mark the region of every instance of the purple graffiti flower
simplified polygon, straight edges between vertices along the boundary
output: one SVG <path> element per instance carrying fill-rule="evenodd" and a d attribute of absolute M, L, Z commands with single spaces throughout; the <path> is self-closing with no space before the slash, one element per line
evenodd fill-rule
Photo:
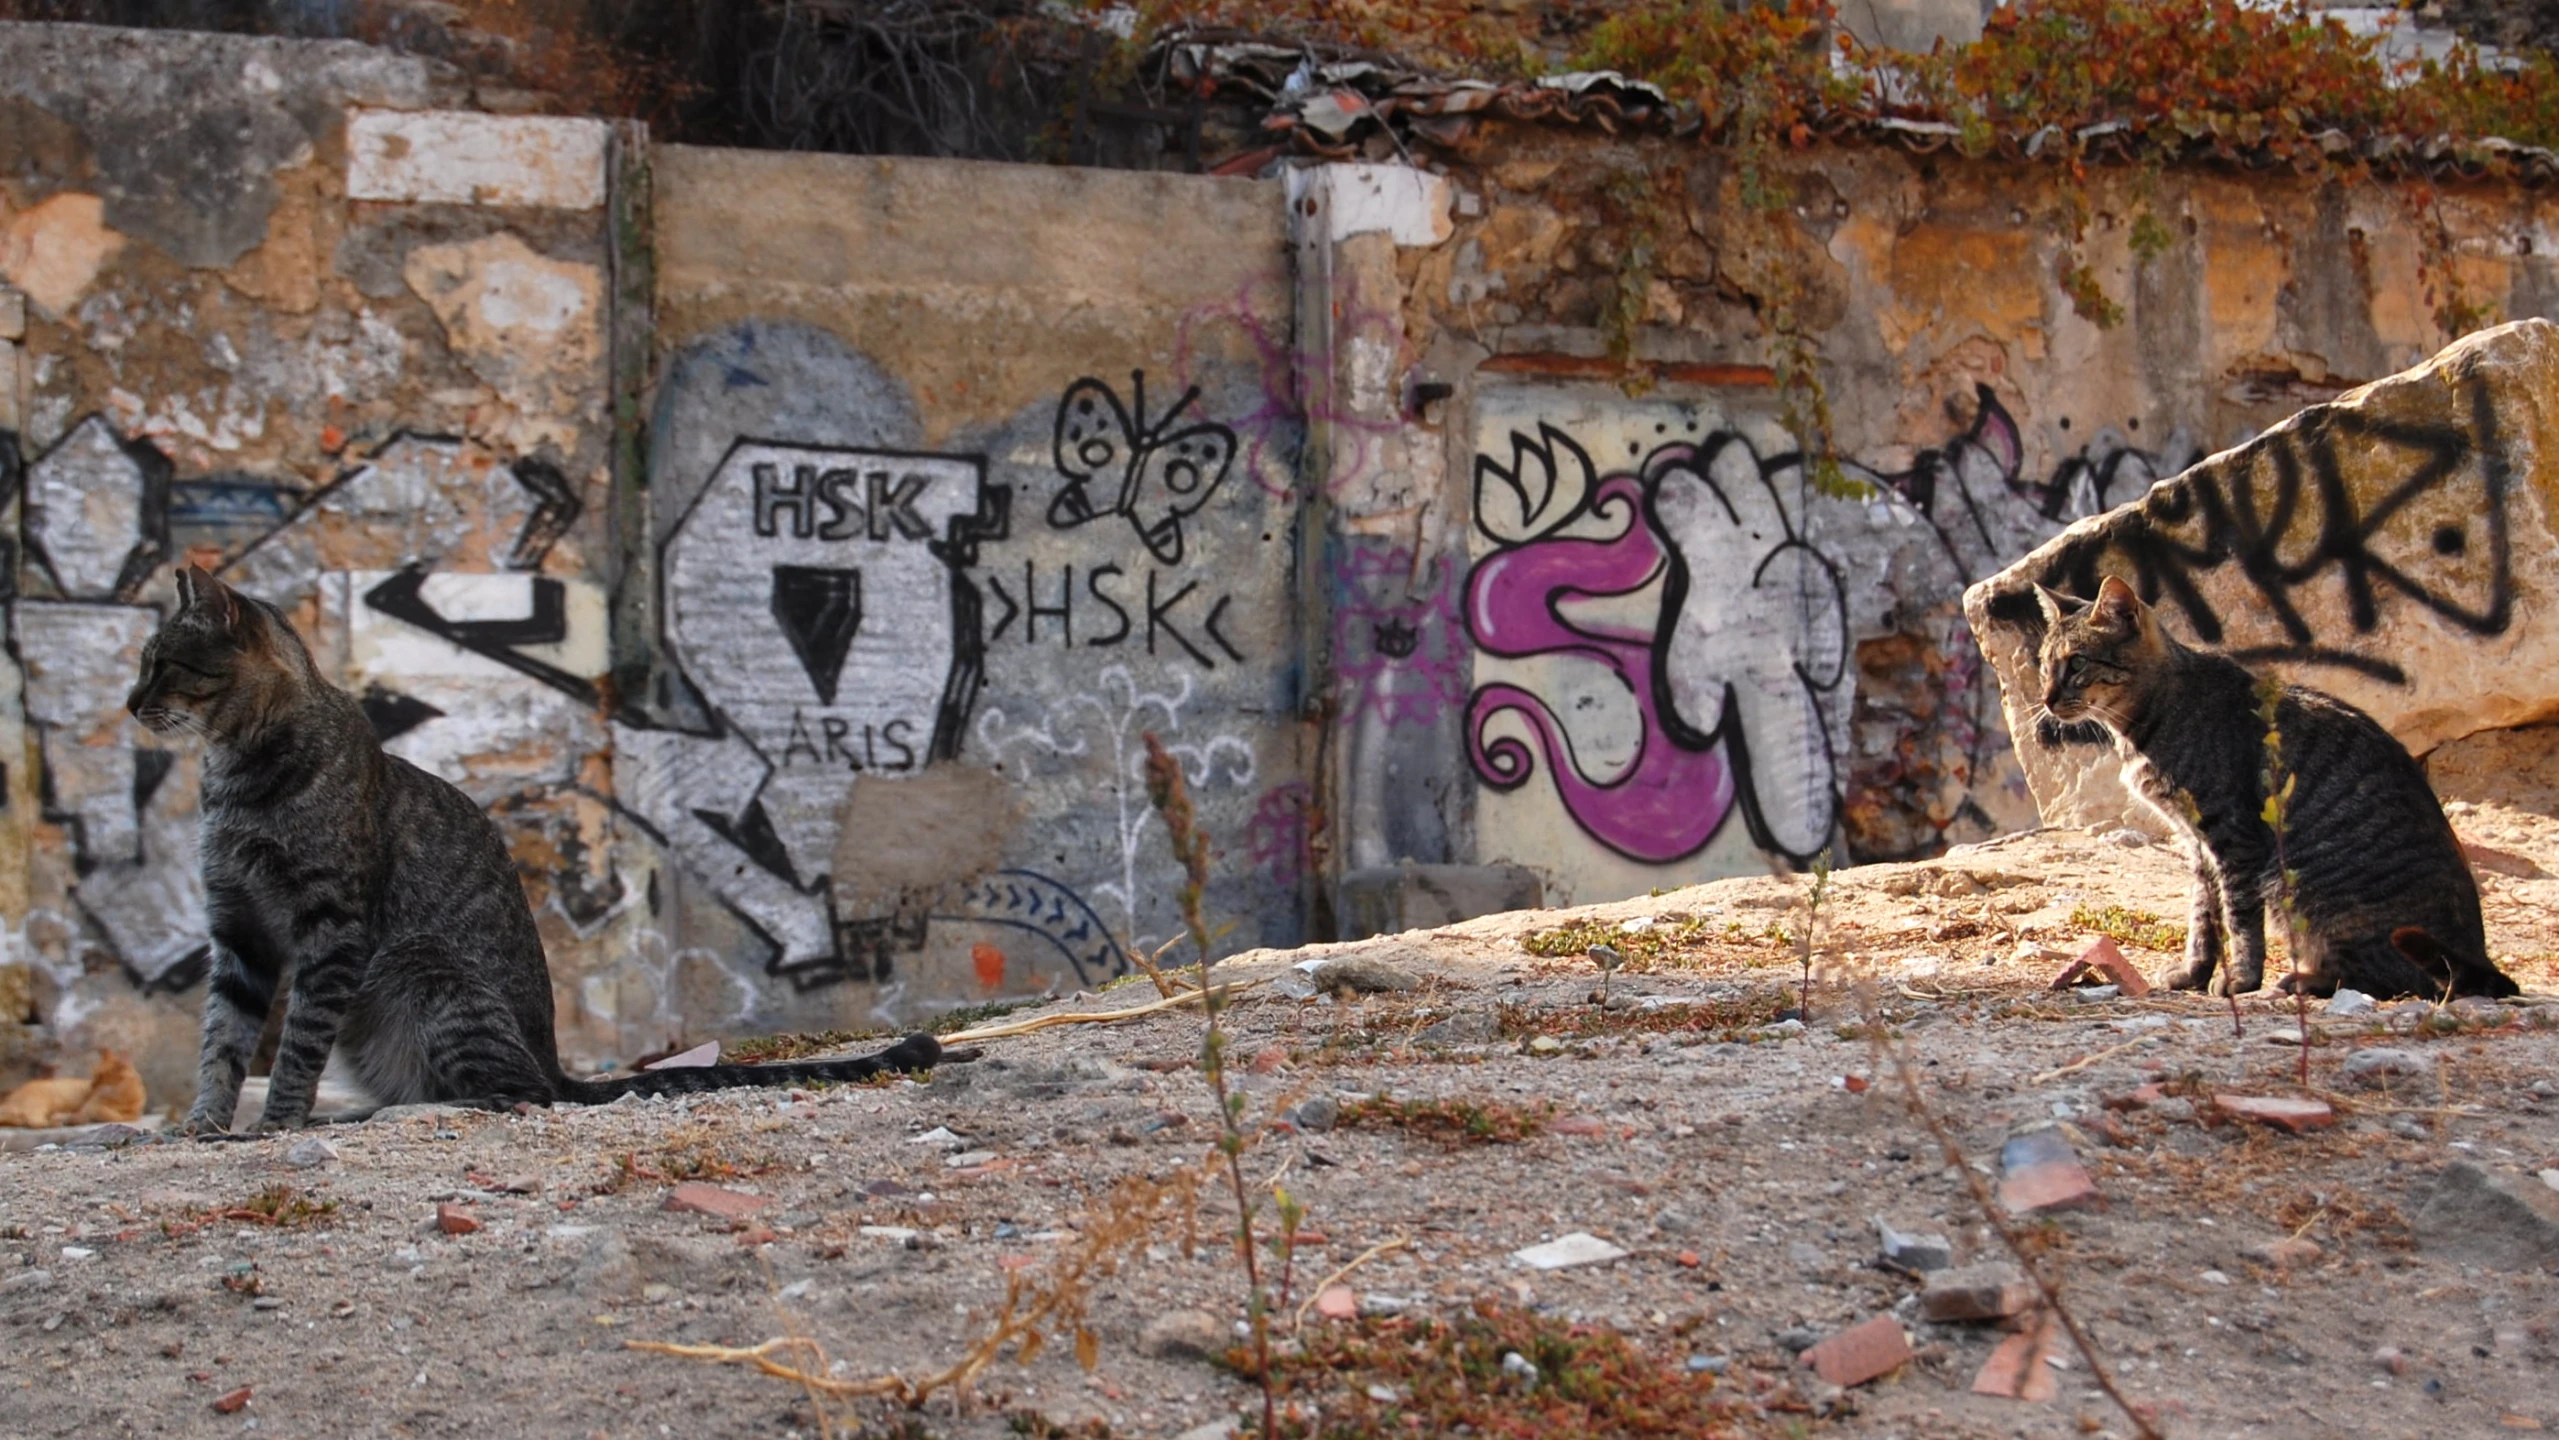
<path fill-rule="evenodd" d="M 1373 714 L 1389 726 L 1428 725 L 1464 701 L 1468 683 L 1467 656 L 1453 570 L 1437 561 L 1417 568 L 1411 550 L 1350 543 L 1334 560 L 1336 591 L 1333 631 L 1333 655 L 1342 718 L 1346 723 Z"/>
<path fill-rule="evenodd" d="M 1291 781 L 1273 787 L 1263 794 L 1245 828 L 1245 840 L 1250 863 L 1281 889 L 1295 888 L 1312 867 L 1311 838 L 1313 791 L 1307 783 Z"/>

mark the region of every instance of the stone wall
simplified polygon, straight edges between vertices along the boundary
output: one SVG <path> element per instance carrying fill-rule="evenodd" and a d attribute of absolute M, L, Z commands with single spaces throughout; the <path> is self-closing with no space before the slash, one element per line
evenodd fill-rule
<path fill-rule="evenodd" d="M 1443 170 L 1316 165 L 1253 180 L 650 147 L 634 126 L 471 113 L 434 65 L 350 46 L 0 25 L 0 481 L 11 643 L 0 705 L 0 1065 L 107 1043 L 139 1052 L 159 1094 L 184 1090 L 204 949 L 192 853 L 195 757 L 134 728 L 119 702 L 181 558 L 288 607 L 396 751 L 463 784 L 505 828 L 551 952 L 566 1052 L 582 1064 L 714 1034 L 914 1021 L 969 1003 L 1107 983 L 1175 929 L 1172 868 L 1134 770 L 1148 731 L 1181 756 L 1220 854 L 1208 904 L 1224 950 L 1647 889 L 1812 859 L 1911 856 L 2032 821 L 2037 809 L 1958 598 L 1967 586 L 2191 462 L 2441 345 L 2424 291 L 2523 316 L 2559 297 L 2544 201 L 2506 188 L 2443 194 L 2450 270 L 2421 272 L 2417 222 L 2397 193 L 2276 177 L 2096 175 L 2076 197 L 2042 172 L 1879 150 L 1804 149 L 1745 174 L 1708 148 L 1510 125 Z M 1843 462 L 1835 476 L 1801 458 L 1784 413 L 1822 404 Z M 2078 314 L 2059 276 L 2082 259 L 2124 312 L 2111 327 Z M 1818 342 L 1817 386 L 1785 385 L 1794 333 Z M 2074 198 L 2092 211 L 2078 251 L 2063 237 Z"/>

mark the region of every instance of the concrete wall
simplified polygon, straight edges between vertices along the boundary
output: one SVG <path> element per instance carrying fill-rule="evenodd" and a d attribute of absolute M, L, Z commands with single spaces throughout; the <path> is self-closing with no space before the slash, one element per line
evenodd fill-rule
<path fill-rule="evenodd" d="M 138 1051 L 160 1095 L 187 1084 L 203 925 L 192 861 L 195 758 L 132 727 L 119 702 L 182 556 L 288 607 L 399 752 L 462 783 L 505 827 L 550 948 L 568 1054 L 623 1059 L 677 1037 L 913 1020 L 970 1002 L 1104 983 L 1175 930 L 1172 869 L 1134 769 L 1146 731 L 1181 755 L 1220 853 L 1208 905 L 1226 950 L 1546 900 L 1596 899 L 1811 858 L 1919 855 L 2035 816 L 1958 595 L 2079 518 L 2440 343 L 2426 288 L 2517 317 L 2559 298 L 2547 202 L 2499 187 L 2443 195 L 2450 271 L 2421 273 L 2418 222 L 2397 192 L 2276 177 L 2095 175 L 2083 257 L 2125 313 L 2111 329 L 2079 316 L 2060 286 L 2068 196 L 2044 173 L 1879 150 L 1794 152 L 1749 178 L 1699 146 L 1511 127 L 1445 170 L 1315 166 L 1263 181 L 674 149 L 599 123 L 469 114 L 432 67 L 355 47 L 0 25 L 0 503 L 7 506 L 10 662 L 0 668 L 0 992 L 44 1023 L 0 1013 L 0 1067 L 104 1043 Z M 1851 495 L 1826 493 L 1783 424 L 1787 328 L 1809 337 Z M 2148 209 L 2165 244 L 2135 253 L 2132 217 Z"/>

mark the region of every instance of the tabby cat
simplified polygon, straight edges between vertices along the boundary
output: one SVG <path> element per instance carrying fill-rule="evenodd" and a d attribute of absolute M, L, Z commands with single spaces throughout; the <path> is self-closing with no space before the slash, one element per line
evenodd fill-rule
<path fill-rule="evenodd" d="M 183 1129 L 195 1135 L 228 1131 L 252 1051 L 284 974 L 291 987 L 260 1130 L 307 1124 L 321 1070 L 334 1047 L 378 1103 L 599 1103 L 622 1096 L 859 1078 L 934 1065 L 942 1051 L 930 1035 L 912 1035 L 876 1056 L 836 1061 L 675 1069 L 598 1082 L 567 1077 L 556 1058 L 552 986 L 533 918 L 497 826 L 454 786 L 384 752 L 357 701 L 325 679 L 289 623 L 273 608 L 192 567 L 178 571 L 179 607 L 146 643 L 127 709 L 154 732 L 197 735 L 207 741 L 199 850 L 213 941 L 197 1096 Z"/>
<path fill-rule="evenodd" d="M 2257 680 L 2236 661 L 2181 645 L 2125 582 L 2108 576 L 2093 603 L 2036 587 L 2048 626 L 2040 653 L 2043 705 L 2057 721 L 2099 721 L 2114 739 L 2133 789 L 2189 840 L 2195 866 L 2186 959 L 2165 980 L 2172 988 L 2201 989 L 2222 969 L 2219 993 L 2253 992 L 2263 981 L 2265 908 L 2283 901 L 2275 832 L 2265 818 L 2265 728 Z M 2284 767 L 2295 779 L 2285 810 L 2281 864 L 2294 872 L 2292 940 L 2299 986 L 2320 995 L 2345 986 L 2377 996 L 2514 995 L 2518 987 L 2487 958 L 2477 884 L 2418 762 L 2373 719 L 2332 696 L 2300 686 L 2283 686 L 2275 713 Z"/>

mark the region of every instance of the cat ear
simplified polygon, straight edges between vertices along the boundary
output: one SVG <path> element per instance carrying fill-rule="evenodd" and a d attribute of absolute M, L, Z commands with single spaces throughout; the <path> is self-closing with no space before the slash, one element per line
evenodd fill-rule
<path fill-rule="evenodd" d="M 2034 583 L 2033 588 L 2048 627 L 2057 625 L 2065 618 L 2086 607 L 2088 602 L 2052 589 L 2040 583 Z"/>
<path fill-rule="evenodd" d="M 176 571 L 181 613 L 201 610 L 218 623 L 227 627 L 237 623 L 239 616 L 238 597 L 209 571 L 189 564 Z"/>
<path fill-rule="evenodd" d="M 2130 634 L 2139 628 L 2143 607 L 2134 590 L 2118 577 L 2108 576 L 2102 581 L 2098 595 L 2093 603 L 2092 623 L 2112 633 Z"/>

